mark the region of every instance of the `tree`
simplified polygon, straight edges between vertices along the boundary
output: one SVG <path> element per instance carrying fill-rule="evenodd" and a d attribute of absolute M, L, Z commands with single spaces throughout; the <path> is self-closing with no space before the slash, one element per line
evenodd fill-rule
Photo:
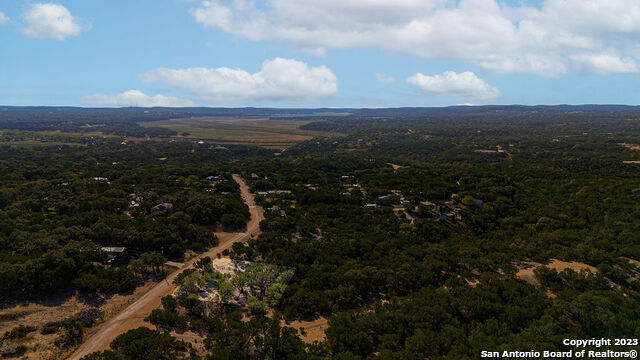
<path fill-rule="evenodd" d="M 174 311 L 175 311 L 178 305 L 176 298 L 170 295 L 166 295 L 168 296 L 164 296 L 161 300 L 162 305 L 165 310 Z"/>
<path fill-rule="evenodd" d="M 110 344 L 113 351 L 126 359 L 147 360 L 168 360 L 185 359 L 188 348 L 187 344 L 175 338 L 168 333 L 151 330 L 143 326 L 120 335 Z"/>

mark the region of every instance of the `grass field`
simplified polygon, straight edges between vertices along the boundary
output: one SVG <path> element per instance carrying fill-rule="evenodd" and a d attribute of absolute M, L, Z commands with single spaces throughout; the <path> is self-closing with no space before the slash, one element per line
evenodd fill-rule
<path fill-rule="evenodd" d="M 311 139 L 316 133 L 299 129 L 300 126 L 308 123 L 303 121 L 273 120 L 266 118 L 259 118 L 208 117 L 204 118 L 198 118 L 178 119 L 139 123 L 139 125 L 147 127 L 161 127 L 173 130 L 180 134 L 187 133 L 186 138 L 218 140 L 234 143 L 251 144 L 277 149 L 289 147 L 300 141 Z"/>

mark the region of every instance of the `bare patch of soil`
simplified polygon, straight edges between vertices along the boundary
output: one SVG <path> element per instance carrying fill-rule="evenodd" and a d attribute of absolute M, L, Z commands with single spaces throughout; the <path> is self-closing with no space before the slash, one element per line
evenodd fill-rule
<path fill-rule="evenodd" d="M 20 359 L 61 359 L 70 351 L 58 348 L 53 344 L 58 334 L 41 334 L 40 331 L 46 323 L 60 321 L 76 314 L 91 307 L 87 301 L 76 296 L 70 296 L 64 300 L 47 303 L 33 303 L 15 306 L 0 311 L 0 334 L 11 330 L 20 325 L 35 326 L 37 330 L 29 334 L 22 344 L 27 347 L 27 351 Z M 139 287 L 132 294 L 117 295 L 101 300 L 99 308 L 102 314 L 102 320 L 106 321 L 135 301 L 150 289 L 156 283 L 149 282 Z M 85 332 L 85 338 L 89 337 L 100 325 L 98 324 Z"/>
<path fill-rule="evenodd" d="M 637 145 L 629 143 L 621 143 L 617 144 L 619 145 L 626 148 L 631 150 L 640 151 L 640 145 Z"/>
<path fill-rule="evenodd" d="M 540 266 L 546 266 L 559 272 L 560 272 L 568 268 L 578 272 L 585 269 L 590 271 L 595 274 L 599 273 L 598 269 L 592 266 L 578 262 L 568 262 L 555 259 L 550 259 L 548 264 L 533 262 L 524 262 L 519 264 L 520 270 L 516 274 L 517 278 L 530 284 L 537 286 L 542 286 L 534 274 L 534 269 Z"/>
<path fill-rule="evenodd" d="M 307 343 L 313 343 L 314 341 L 323 342 L 326 338 L 325 330 L 328 328 L 328 318 L 321 317 L 317 319 L 312 321 L 300 321 L 296 320 L 287 324 L 283 322 L 283 326 L 285 325 L 297 329 L 303 341 Z"/>

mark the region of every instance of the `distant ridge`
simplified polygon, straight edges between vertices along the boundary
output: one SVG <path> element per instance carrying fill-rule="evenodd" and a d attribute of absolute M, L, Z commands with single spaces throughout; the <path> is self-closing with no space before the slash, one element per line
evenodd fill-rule
<path fill-rule="evenodd" d="M 446 107 L 409 107 L 387 108 L 271 108 L 249 107 L 232 108 L 222 107 L 197 107 L 175 108 L 158 107 L 146 108 L 135 107 L 115 108 L 94 108 L 51 106 L 0 106 L 0 118 L 13 117 L 18 113 L 33 113 L 50 115 L 44 117 L 55 117 L 63 113 L 78 115 L 97 115 L 118 114 L 132 120 L 141 121 L 162 118 L 176 118 L 210 116 L 355 116 L 432 116 L 462 114 L 473 114 L 484 115 L 492 113 L 509 114 L 516 115 L 548 113 L 574 113 L 578 112 L 595 113 L 605 113 L 640 112 L 640 106 L 606 104 L 564 105 L 537 105 L 533 106 L 517 105 L 452 106 Z"/>

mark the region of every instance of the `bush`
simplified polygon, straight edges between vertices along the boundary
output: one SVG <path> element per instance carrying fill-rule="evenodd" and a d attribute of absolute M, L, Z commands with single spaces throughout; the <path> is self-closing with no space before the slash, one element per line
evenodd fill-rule
<path fill-rule="evenodd" d="M 161 303 L 162 303 L 164 309 L 170 311 L 174 311 L 177 309 L 178 303 L 174 296 L 168 295 L 161 299 Z"/>
<path fill-rule="evenodd" d="M 41 330 L 41 334 L 45 335 L 50 334 L 57 332 L 60 326 L 60 322 L 56 321 L 52 321 L 44 324 Z"/>
<path fill-rule="evenodd" d="M 0 356 L 15 356 L 23 353 L 26 351 L 26 347 L 23 345 L 18 344 L 12 341 L 8 341 L 6 340 L 1 342 L 0 343 Z"/>
<path fill-rule="evenodd" d="M 154 309 L 149 316 L 148 319 L 151 323 L 160 327 L 168 328 L 185 329 L 188 324 L 188 318 L 174 311 L 163 310 L 159 309 Z"/>
<path fill-rule="evenodd" d="M 54 343 L 57 346 L 64 348 L 79 344 L 83 338 L 83 328 L 82 324 L 79 319 L 75 317 L 71 317 L 61 322 L 61 324 L 58 332 L 58 336 Z"/>
<path fill-rule="evenodd" d="M 143 327 L 132 330 L 118 336 L 111 344 L 112 350 L 126 359 L 147 360 L 173 360 L 185 358 L 181 355 L 189 349 L 184 342 L 177 339 L 167 333 L 162 333 Z"/>
<path fill-rule="evenodd" d="M 76 315 L 77 319 L 81 322 L 82 326 L 86 327 L 90 327 L 96 322 L 101 319 L 102 315 L 100 311 L 98 309 L 94 308 L 89 308 L 91 309 L 84 310 L 80 312 L 80 313 Z"/>
<path fill-rule="evenodd" d="M 9 339 L 14 340 L 24 338 L 29 332 L 33 332 L 37 329 L 33 326 L 29 326 L 21 325 L 5 333 L 2 338 L 4 340 Z"/>

